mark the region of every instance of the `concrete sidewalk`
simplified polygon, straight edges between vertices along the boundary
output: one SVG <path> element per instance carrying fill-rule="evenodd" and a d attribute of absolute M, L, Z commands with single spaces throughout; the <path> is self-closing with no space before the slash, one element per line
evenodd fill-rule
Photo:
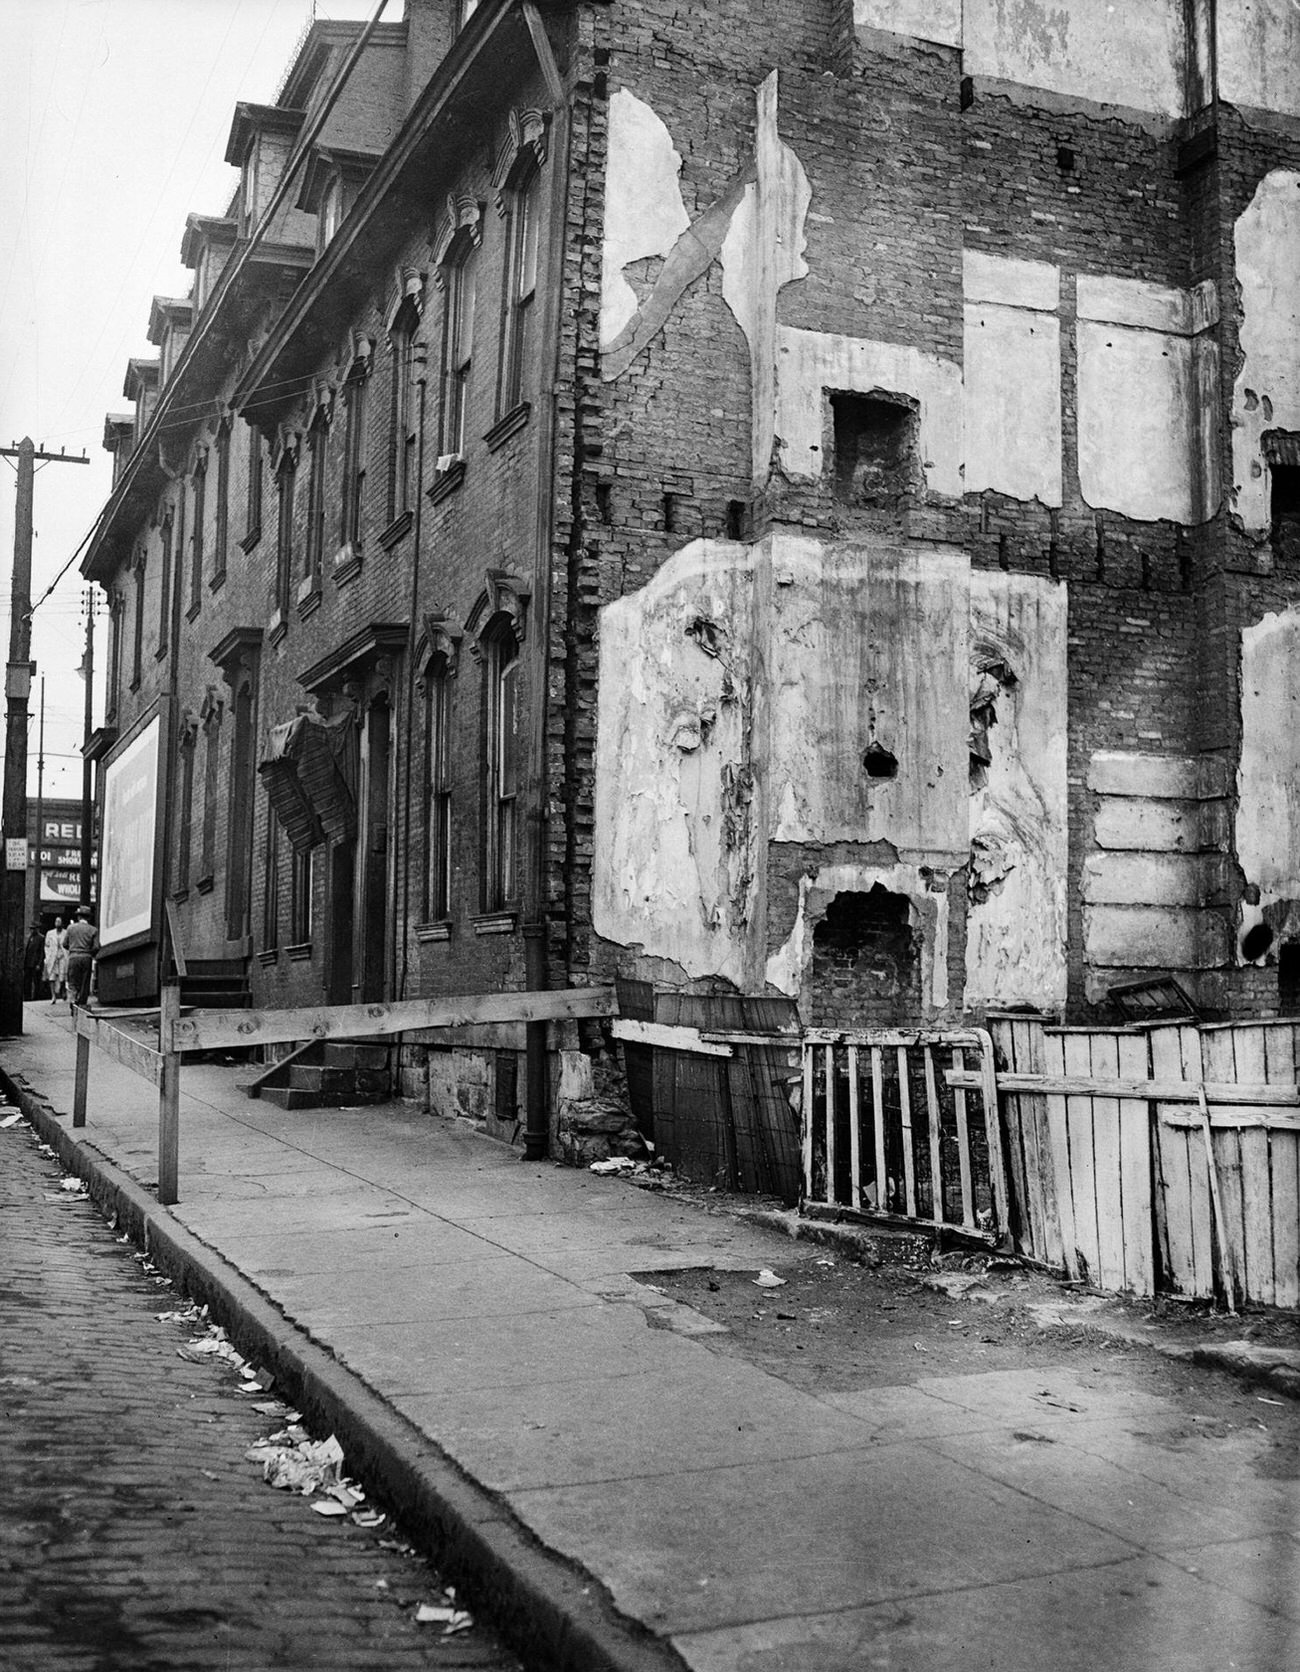
<path fill-rule="evenodd" d="M 1224 1439 L 1191 1431 L 1186 1410 L 1110 1371 L 997 1371 L 816 1395 L 709 1348 L 710 1322 L 639 1284 L 635 1274 L 677 1267 L 785 1268 L 819 1250 L 614 1180 L 537 1163 L 410 1105 L 287 1112 L 246 1098 L 231 1068 L 187 1064 L 181 1075 L 180 1205 L 160 1210 L 146 1188 L 156 1178 L 157 1098 L 148 1084 L 92 1051 L 88 1126 L 71 1141 L 74 1040 L 64 1012 L 27 1005 L 24 1037 L 0 1045 L 0 1067 L 49 1109 L 40 1122 L 100 1198 L 200 1295 L 306 1410 L 338 1431 L 353 1467 L 439 1537 L 457 1541 L 466 1582 L 487 1596 L 531 1664 L 633 1669 L 687 1665 L 699 1672 L 856 1672 L 862 1668 L 1114 1669 L 1277 1668 L 1300 1664 L 1300 1473 L 1267 1467 L 1267 1443 L 1244 1429 Z"/>

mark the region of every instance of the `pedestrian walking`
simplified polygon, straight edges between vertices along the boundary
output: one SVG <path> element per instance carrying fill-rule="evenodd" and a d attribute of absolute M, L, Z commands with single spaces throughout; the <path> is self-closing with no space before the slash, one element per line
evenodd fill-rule
<path fill-rule="evenodd" d="M 24 950 L 24 1000 L 40 999 L 44 979 L 45 937 L 38 920 L 33 923 Z"/>
<path fill-rule="evenodd" d="M 97 932 L 92 922 L 90 908 L 83 906 L 78 909 L 75 920 L 63 934 L 62 943 L 66 952 L 66 984 L 71 1008 L 83 1007 L 88 1003 L 95 952 L 98 947 Z"/>
<path fill-rule="evenodd" d="M 50 988 L 52 1005 L 57 1003 L 66 990 L 67 953 L 63 945 L 64 919 L 58 915 L 53 926 L 46 935 L 44 943 L 44 964 L 45 978 Z"/>

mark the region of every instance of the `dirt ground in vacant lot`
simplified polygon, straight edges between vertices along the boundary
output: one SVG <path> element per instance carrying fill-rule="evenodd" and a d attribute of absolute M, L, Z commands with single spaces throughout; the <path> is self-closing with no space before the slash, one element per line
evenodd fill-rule
<path fill-rule="evenodd" d="M 1290 1314 L 1215 1315 L 1209 1308 L 1168 1301 L 1137 1303 L 1083 1293 L 1042 1273 L 982 1255 L 943 1255 L 916 1266 L 865 1265 L 838 1252 L 795 1245 L 788 1260 L 773 1267 L 783 1286 L 760 1287 L 753 1272 L 696 1270 L 643 1273 L 640 1279 L 726 1328 L 699 1338 L 714 1351 L 739 1357 L 802 1389 L 824 1393 L 909 1383 L 926 1378 L 1070 1363 L 1080 1370 L 1120 1370 L 1152 1384 L 1154 1389 L 1193 1395 L 1198 1407 L 1212 1403 L 1220 1416 L 1294 1429 L 1300 1443 L 1300 1404 L 1275 1397 L 1273 1392 L 1179 1359 L 1175 1351 L 1209 1341 L 1246 1340 L 1259 1345 L 1300 1347 L 1300 1320 Z"/>

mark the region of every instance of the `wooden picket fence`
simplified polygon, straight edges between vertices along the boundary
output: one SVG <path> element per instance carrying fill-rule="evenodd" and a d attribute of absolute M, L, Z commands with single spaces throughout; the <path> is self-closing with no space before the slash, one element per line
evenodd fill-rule
<path fill-rule="evenodd" d="M 1300 1307 L 1300 1021 L 1216 1024 L 1169 1023 L 1122 1029 L 1056 1028 L 1037 1019 L 1005 1016 L 992 1019 L 1001 1124 L 1007 1159 L 1010 1231 L 1019 1250 L 1101 1288 L 1144 1295 L 1169 1292 L 1226 1302 Z"/>

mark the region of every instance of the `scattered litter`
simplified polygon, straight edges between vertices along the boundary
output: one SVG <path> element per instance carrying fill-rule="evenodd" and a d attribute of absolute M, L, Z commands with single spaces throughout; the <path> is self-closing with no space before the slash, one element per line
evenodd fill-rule
<path fill-rule="evenodd" d="M 249 1395 L 268 1391 L 261 1382 L 255 1379 L 250 1379 L 240 1384 L 238 1392 Z"/>
<path fill-rule="evenodd" d="M 384 1524 L 387 1518 L 383 1512 L 372 1509 L 361 1509 L 355 1511 L 352 1516 L 353 1523 L 360 1527 L 370 1529 L 376 1528 Z"/>
<path fill-rule="evenodd" d="M 347 1514 L 346 1506 L 331 1498 L 317 1500 L 310 1506 L 313 1511 L 324 1517 L 341 1517 Z"/>
<path fill-rule="evenodd" d="M 417 1553 L 412 1545 L 401 1539 L 379 1539 L 378 1544 L 379 1548 L 386 1549 L 405 1556 L 415 1556 Z"/>
<path fill-rule="evenodd" d="M 415 1613 L 415 1618 L 418 1623 L 437 1623 L 448 1624 L 455 1617 L 457 1610 L 453 1607 L 422 1603 L 417 1606 Z"/>
<path fill-rule="evenodd" d="M 21 1111 L 6 1115 L 0 1119 L 0 1128 L 9 1128 L 19 1123 L 23 1118 Z"/>
<path fill-rule="evenodd" d="M 256 1403 L 252 1408 L 259 1414 L 285 1421 L 289 1420 L 288 1413 L 288 1408 L 278 1401 L 272 1401 Z"/>
<path fill-rule="evenodd" d="M 757 1286 L 769 1289 L 786 1285 L 786 1280 L 780 1277 L 774 1272 L 767 1268 L 763 1268 L 752 1282 Z"/>
<path fill-rule="evenodd" d="M 1278 1406 L 1284 1406 L 1285 1402 L 1263 1396 L 1256 1396 L 1258 1401 L 1269 1405 Z"/>
<path fill-rule="evenodd" d="M 629 1174 L 634 1171 L 635 1164 L 630 1158 L 622 1157 L 612 1157 L 605 1160 L 601 1160 L 591 1163 L 589 1169 L 593 1173 L 601 1175 Z"/>
<path fill-rule="evenodd" d="M 220 1476 L 216 1472 L 202 1468 L 201 1472 L 204 1477 L 214 1481 L 220 1480 Z"/>
<path fill-rule="evenodd" d="M 308 1496 L 344 1484 L 342 1475 L 343 1451 L 336 1437 L 317 1442 L 312 1441 L 299 1429 L 291 1427 L 254 1444 L 245 1454 L 247 1460 L 262 1463 L 264 1479 L 273 1487 L 296 1491 Z M 357 1488 L 351 1488 L 353 1504 L 359 1501 L 362 1495 Z M 351 1505 L 341 1505 L 344 1511 Z"/>
<path fill-rule="evenodd" d="M 60 1179 L 60 1186 L 63 1190 L 73 1192 L 84 1192 L 85 1188 L 84 1182 L 80 1177 L 73 1175 L 66 1175 Z"/>
<path fill-rule="evenodd" d="M 201 1322 L 207 1317 L 207 1306 L 201 1308 L 192 1303 L 183 1308 L 167 1311 L 155 1315 L 159 1322 L 172 1322 L 190 1324 Z M 119 1241 L 129 1240 L 120 1237 Z"/>

